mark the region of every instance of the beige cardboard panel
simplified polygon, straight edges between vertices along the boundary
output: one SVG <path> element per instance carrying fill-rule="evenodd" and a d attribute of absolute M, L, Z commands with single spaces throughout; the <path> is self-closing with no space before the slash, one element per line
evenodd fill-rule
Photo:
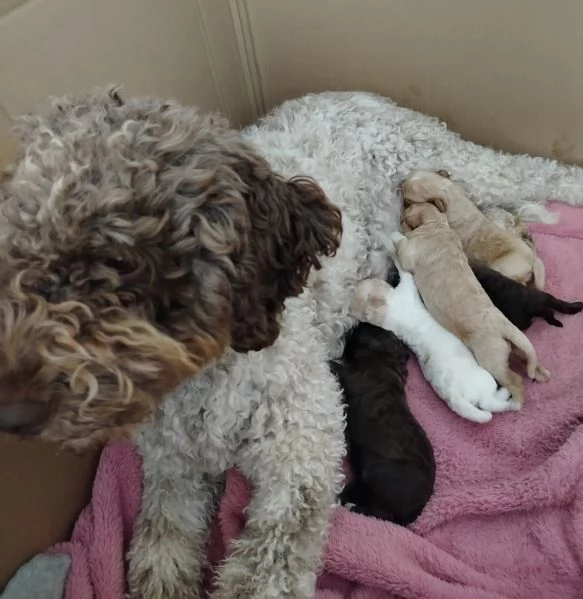
<path fill-rule="evenodd" d="M 476 141 L 507 149 L 556 157 L 568 161 L 583 161 L 583 71 L 579 64 L 583 43 L 580 29 L 583 22 L 583 1 L 566 0 L 556 5 L 545 0 L 470 2 L 463 0 L 296 0 L 289 2 L 274 0 L 246 0 L 263 94 L 267 108 L 305 92 L 332 89 L 363 89 L 388 95 L 400 103 L 443 118 L 451 128 Z"/>
<path fill-rule="evenodd" d="M 79 456 L 68 453 L 59 453 L 54 447 L 34 442 L 19 441 L 5 437 L 0 437 L 0 479 L 2 483 L 2 493 L 0 497 L 0 590 L 21 564 L 58 541 L 68 538 L 79 513 L 88 501 L 98 455 L 94 452 Z"/>
<path fill-rule="evenodd" d="M 222 105 L 205 38 L 214 36 L 213 32 L 205 33 L 200 5 L 194 0 L 173 0 L 169 2 L 154 0 L 42 0 L 28 3 L 7 13 L 0 21 L 0 100 L 12 116 L 42 106 L 47 96 L 82 92 L 96 86 L 113 82 L 123 84 L 127 93 L 151 94 L 176 98 L 184 102 L 198 105 L 205 110 L 223 110 L 228 113 L 236 106 L 245 104 L 246 96 L 243 84 L 231 81 L 223 96 L 229 100 Z M 213 27 L 232 27 L 227 0 L 217 0 L 224 10 L 222 15 L 216 10 L 210 15 Z M 220 65 L 237 62 L 236 46 L 226 45 L 216 62 Z M 240 109 L 235 115 L 237 119 L 247 117 Z M 219 23 L 227 17 L 227 24 Z"/>
<path fill-rule="evenodd" d="M 0 0 L 0 17 L 1 17 L 8 12 L 21 5 L 25 3 L 28 0 Z"/>
<path fill-rule="evenodd" d="M 14 153 L 15 147 L 14 141 L 8 136 L 11 126 L 11 121 L 6 110 L 0 104 L 0 172 L 3 167 L 7 165 Z"/>

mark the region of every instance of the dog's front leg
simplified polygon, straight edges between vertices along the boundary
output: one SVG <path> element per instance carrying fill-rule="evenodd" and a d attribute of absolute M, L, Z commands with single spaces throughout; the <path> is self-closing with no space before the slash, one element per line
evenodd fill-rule
<path fill-rule="evenodd" d="M 144 454 L 144 486 L 141 510 L 134 527 L 134 534 L 128 556 L 129 566 L 128 579 L 130 599 L 197 599 L 201 596 L 199 587 L 202 568 L 205 564 L 205 547 L 216 494 L 220 481 L 197 471 L 197 464 L 193 457 L 176 451 L 172 445 L 165 447 L 163 440 L 157 439 L 159 447 L 151 448 Z"/>
<path fill-rule="evenodd" d="M 232 552 L 220 570 L 217 589 L 212 599 L 306 599 L 314 596 L 316 577 L 320 566 L 332 511 L 342 484 L 341 460 L 344 454 L 343 417 L 339 391 L 325 361 L 315 359 L 312 364 L 298 364 L 291 381 L 268 399 L 254 417 L 253 431 L 261 431 L 261 437 L 250 438 L 239 457 L 238 467 L 254 484 L 254 495 L 246 513 L 247 522 L 241 538 L 234 542 Z"/>

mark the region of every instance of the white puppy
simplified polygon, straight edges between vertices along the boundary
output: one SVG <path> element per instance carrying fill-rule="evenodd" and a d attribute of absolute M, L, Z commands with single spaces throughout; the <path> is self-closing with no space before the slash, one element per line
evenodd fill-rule
<path fill-rule="evenodd" d="M 391 331 L 407 345 L 417 356 L 422 372 L 438 396 L 458 415 L 473 422 L 486 423 L 492 419 L 492 413 L 519 409 L 519 405 L 511 399 L 509 391 L 505 388 L 498 389 L 496 381 L 489 373 L 478 365 L 471 351 L 454 335 L 442 327 L 426 309 L 418 292 L 412 275 L 398 268 L 401 280 L 396 288 L 379 279 L 362 280 L 356 287 L 353 306 L 357 318 Z"/>

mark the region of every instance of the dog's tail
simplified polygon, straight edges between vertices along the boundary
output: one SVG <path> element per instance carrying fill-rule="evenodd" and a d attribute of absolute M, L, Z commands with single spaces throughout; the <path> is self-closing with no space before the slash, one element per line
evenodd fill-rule
<path fill-rule="evenodd" d="M 535 348 L 525 334 L 506 319 L 503 327 L 502 334 L 503 338 L 511 344 L 525 360 L 526 364 L 526 369 L 528 377 L 533 380 L 536 379 L 544 380 L 549 377 L 547 371 L 538 364 L 538 359 Z"/>

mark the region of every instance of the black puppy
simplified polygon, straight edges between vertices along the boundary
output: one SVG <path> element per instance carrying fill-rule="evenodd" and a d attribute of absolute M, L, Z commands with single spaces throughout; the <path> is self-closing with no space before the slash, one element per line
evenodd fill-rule
<path fill-rule="evenodd" d="M 355 504 L 354 511 L 402 525 L 412 523 L 421 512 L 432 494 L 435 480 L 435 463 L 432 447 L 425 433 L 408 408 L 404 389 L 407 373 L 408 349 L 393 333 L 366 323 L 362 323 L 350 332 L 341 361 L 330 364 L 343 388 L 347 412 L 346 436 L 354 478 L 342 493 L 341 502 Z"/>
<path fill-rule="evenodd" d="M 530 327 L 534 319 L 538 317 L 543 318 L 551 325 L 559 327 L 564 325 L 555 318 L 555 311 L 565 314 L 574 314 L 580 312 L 583 308 L 583 302 L 567 302 L 556 298 L 550 294 L 532 287 L 527 287 L 483 265 L 477 264 L 470 264 L 476 277 L 494 305 L 501 311 L 508 320 L 521 330 L 525 330 Z"/>

